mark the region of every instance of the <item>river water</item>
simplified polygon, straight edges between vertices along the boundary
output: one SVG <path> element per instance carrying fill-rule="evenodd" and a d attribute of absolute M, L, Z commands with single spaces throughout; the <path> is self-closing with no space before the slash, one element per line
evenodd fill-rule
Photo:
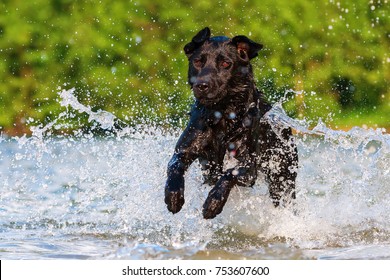
<path fill-rule="evenodd" d="M 390 259 L 390 135 L 381 130 L 354 128 L 347 132 L 332 130 L 321 123 L 311 130 L 305 122 L 288 118 L 277 104 L 266 117 L 275 125 L 287 124 L 295 128 L 300 159 L 298 175 L 296 204 L 292 208 L 275 209 L 268 196 L 267 185 L 261 175 L 253 188 L 234 188 L 221 215 L 212 220 L 203 220 L 201 212 L 203 203 L 211 187 L 203 184 L 198 164 L 194 163 L 186 174 L 186 204 L 176 216 L 168 212 L 163 201 L 166 167 L 180 132 L 168 132 L 155 128 L 126 128 L 110 135 L 97 137 L 87 133 L 81 133 L 70 136 L 51 136 L 52 130 L 61 123 L 54 121 L 44 126 L 32 126 L 33 136 L 8 138 L 4 134 L 0 138 L 0 259 L 301 259 Z M 75 118 L 79 114 L 87 114 L 91 121 L 103 128 L 112 128 L 116 117 L 108 112 L 94 112 L 76 101 L 73 89 L 59 93 L 65 111 L 58 116 L 62 123 L 68 118 Z"/>

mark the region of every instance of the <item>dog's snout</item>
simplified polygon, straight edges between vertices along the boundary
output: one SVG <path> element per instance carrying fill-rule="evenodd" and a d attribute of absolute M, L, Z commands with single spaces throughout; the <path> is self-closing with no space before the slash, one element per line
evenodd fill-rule
<path fill-rule="evenodd" d="M 193 92 L 195 97 L 200 100 L 200 102 L 204 104 L 213 103 L 217 102 L 219 97 L 218 94 L 220 93 L 216 90 L 215 89 L 215 85 L 214 81 L 210 80 L 209 77 L 201 77 L 203 78 L 198 78 L 192 86 L 193 88 Z"/>
<path fill-rule="evenodd" d="M 195 85 L 195 86 L 197 89 L 198 90 L 201 92 L 203 92 L 203 93 L 208 91 L 209 87 L 208 83 L 202 82 Z"/>

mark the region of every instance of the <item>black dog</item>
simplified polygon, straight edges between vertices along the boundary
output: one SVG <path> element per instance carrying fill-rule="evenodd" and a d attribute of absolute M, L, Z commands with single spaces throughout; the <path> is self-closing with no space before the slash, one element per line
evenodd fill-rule
<path fill-rule="evenodd" d="M 188 80 L 196 99 L 191 111 L 189 123 L 176 145 L 174 154 L 168 165 L 167 178 L 165 189 L 165 202 L 170 212 L 175 213 L 180 211 L 184 203 L 184 174 L 192 162 L 198 159 L 202 167 L 205 183 L 216 185 L 210 192 L 203 206 L 203 216 L 207 219 L 213 218 L 221 212 L 227 200 L 233 186 L 252 186 L 256 181 L 258 169 L 264 173 L 269 184 L 269 192 L 275 206 L 288 203 L 295 198 L 295 183 L 298 160 L 296 147 L 292 140 L 291 128 L 284 128 L 278 131 L 273 129 L 262 117 L 272 107 L 262 99 L 261 94 L 255 85 L 250 60 L 258 55 L 258 51 L 262 49 L 262 45 L 254 42 L 244 36 L 237 36 L 231 39 L 223 36 L 210 37 L 210 28 L 204 28 L 183 48 L 189 60 Z M 223 171 L 223 162 L 226 154 L 236 159 L 237 165 L 233 168 Z"/>

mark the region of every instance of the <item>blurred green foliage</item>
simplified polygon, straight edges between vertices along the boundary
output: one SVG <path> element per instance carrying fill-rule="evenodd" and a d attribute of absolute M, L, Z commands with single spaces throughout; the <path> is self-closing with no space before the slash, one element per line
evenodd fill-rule
<path fill-rule="evenodd" d="M 283 98 L 285 107 L 291 116 L 315 120 L 320 118 L 332 125 L 369 125 L 390 126 L 390 53 L 390 33 L 389 0 L 309 0 L 212 1 L 206 0 L 190 1 L 186 0 L 172 1 L 139 0 L 135 1 L 103 1 L 39 0 L 30 1 L 14 0 L 0 0 L 0 125 L 1 129 L 9 133 L 23 133 L 26 120 L 33 119 L 44 124 L 54 119 L 61 110 L 57 93 L 60 89 L 75 87 L 79 101 L 95 110 L 102 109 L 109 111 L 131 124 L 146 119 L 162 123 L 178 124 L 185 115 L 193 98 L 186 82 L 187 60 L 181 48 L 203 27 L 209 26 L 214 35 L 245 35 L 265 45 L 258 58 L 253 61 L 258 86 L 263 90 L 270 101 L 274 102 Z M 293 91 L 304 91 L 299 96 Z"/>

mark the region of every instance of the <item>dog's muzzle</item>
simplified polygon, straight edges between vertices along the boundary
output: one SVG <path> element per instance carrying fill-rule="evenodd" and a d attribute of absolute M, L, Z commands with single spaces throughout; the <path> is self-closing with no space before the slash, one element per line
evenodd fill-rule
<path fill-rule="evenodd" d="M 209 89 L 209 87 L 208 83 L 200 83 L 195 85 L 196 91 L 202 94 L 207 93 Z"/>
<path fill-rule="evenodd" d="M 218 93 L 209 81 L 203 80 L 196 80 L 192 86 L 193 91 L 194 95 L 202 104 L 207 105 L 213 104 L 219 101 L 219 95 Z"/>

